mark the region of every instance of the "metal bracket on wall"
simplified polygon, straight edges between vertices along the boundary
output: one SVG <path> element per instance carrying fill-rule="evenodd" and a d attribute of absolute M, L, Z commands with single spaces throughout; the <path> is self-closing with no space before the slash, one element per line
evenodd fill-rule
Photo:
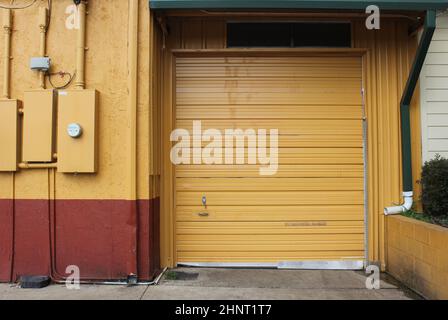
<path fill-rule="evenodd" d="M 166 49 L 166 39 L 169 35 L 169 30 L 167 25 L 166 22 L 165 16 L 159 14 L 156 16 L 156 20 L 160 27 L 162 31 L 163 41 L 162 48 L 163 50 Z"/>

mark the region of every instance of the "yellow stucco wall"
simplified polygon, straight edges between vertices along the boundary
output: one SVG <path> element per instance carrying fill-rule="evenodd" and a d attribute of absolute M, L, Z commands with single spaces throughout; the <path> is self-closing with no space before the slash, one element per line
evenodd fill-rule
<path fill-rule="evenodd" d="M 448 242 L 448 229 L 404 217 L 397 216 L 387 217 L 388 243 L 388 271 L 398 279 L 427 298 L 432 299 L 448 299 L 448 256 L 446 253 L 446 245 Z"/>
<path fill-rule="evenodd" d="M 56 174 L 56 198 L 61 199 L 127 199 L 128 193 L 127 176 L 129 172 L 126 161 L 129 156 L 127 133 L 129 127 L 127 78 L 128 74 L 128 1 L 91 1 L 88 5 L 87 29 L 86 76 L 87 89 L 95 89 L 100 92 L 99 117 L 99 170 L 97 174 L 78 175 Z M 39 55 L 39 43 L 38 6 L 46 7 L 46 1 L 39 1 L 37 5 L 24 10 L 13 11 L 11 94 L 12 99 L 23 99 L 24 91 L 38 88 L 38 74 L 29 69 L 29 61 L 31 57 Z M 149 118 L 150 92 L 149 36 L 151 19 L 149 15 L 148 0 L 140 1 L 139 45 L 138 126 L 138 189 L 138 199 L 149 199 L 149 134 L 150 122 Z M 53 1 L 51 24 L 47 36 L 47 53 L 52 59 L 52 72 L 65 71 L 73 74 L 75 70 L 76 38 L 77 31 L 66 29 L 66 21 L 69 17 L 65 9 L 74 3 L 69 0 Z M 21 171 L 15 174 L 7 173 L 0 173 L 0 198 L 11 198 L 13 183 L 15 186 L 15 197 L 19 199 L 48 199 L 49 173 L 47 169 Z M 51 79 L 57 85 L 63 84 L 67 79 L 61 80 L 56 76 Z M 4 36 L 2 32 L 0 39 L 2 44 Z M 4 84 L 1 76 L 0 87 Z M 47 87 L 51 88 L 48 80 Z"/>

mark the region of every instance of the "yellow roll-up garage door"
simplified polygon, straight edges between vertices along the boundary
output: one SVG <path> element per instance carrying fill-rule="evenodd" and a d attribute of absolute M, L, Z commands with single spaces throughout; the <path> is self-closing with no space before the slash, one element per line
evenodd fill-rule
<path fill-rule="evenodd" d="M 360 57 L 177 57 L 176 62 L 176 128 L 192 129 L 193 121 L 202 121 L 202 129 L 279 129 L 279 166 L 277 174 L 272 176 L 260 176 L 258 165 L 181 165 L 176 167 L 175 186 L 175 238 L 177 263 L 191 265 L 279 266 L 284 265 L 310 266 L 322 263 L 346 262 L 352 266 L 363 261 L 365 253 L 364 171 L 362 84 L 362 63 Z M 206 197 L 206 207 L 201 202 Z"/>

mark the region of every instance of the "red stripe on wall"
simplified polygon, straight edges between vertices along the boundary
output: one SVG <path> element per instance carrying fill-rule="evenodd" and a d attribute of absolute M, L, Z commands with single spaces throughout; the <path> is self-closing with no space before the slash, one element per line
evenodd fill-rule
<path fill-rule="evenodd" d="M 74 265 L 80 267 L 81 277 L 85 279 L 97 279 L 101 280 L 124 279 L 132 272 L 130 265 L 135 261 L 136 250 L 135 246 L 136 232 L 136 222 L 134 218 L 135 202 L 131 201 L 109 200 L 70 201 L 57 200 L 55 213 L 56 219 L 55 249 L 56 253 L 56 272 L 64 277 L 67 266 Z"/>
<path fill-rule="evenodd" d="M 50 271 L 49 231 L 48 219 L 49 207 L 49 200 L 14 200 L 15 229 L 14 256 L 14 273 L 13 282 L 23 275 L 47 275 Z"/>
<path fill-rule="evenodd" d="M 12 245 L 13 231 L 12 233 L 13 223 L 12 219 L 13 215 L 13 200 L 0 200 L 0 282 L 7 282 L 11 281 L 11 273 Z"/>
<path fill-rule="evenodd" d="M 141 280 L 151 280 L 159 270 L 160 266 L 159 253 L 159 199 L 154 199 L 149 201 L 138 201 L 139 223 L 138 259 L 138 275 Z"/>
<path fill-rule="evenodd" d="M 51 266 L 50 251 L 50 218 L 54 218 L 55 269 L 53 275 L 64 277 L 67 266 L 74 265 L 79 266 L 82 279 L 109 280 L 125 280 L 130 273 L 137 255 L 140 280 L 151 280 L 159 267 L 158 252 L 158 200 L 127 201 L 123 200 L 56 200 L 49 215 L 49 200 L 15 200 L 15 221 L 14 282 L 22 275 L 50 275 Z M 12 237 L 11 218 L 13 200 L 0 201 L 0 227 L 2 244 Z M 1 246 L 0 281 L 9 281 L 10 263 L 7 258 L 11 253 L 11 242 L 9 246 Z M 138 224 L 135 220 L 135 210 L 138 210 Z M 135 248 L 136 238 L 139 244 Z"/>

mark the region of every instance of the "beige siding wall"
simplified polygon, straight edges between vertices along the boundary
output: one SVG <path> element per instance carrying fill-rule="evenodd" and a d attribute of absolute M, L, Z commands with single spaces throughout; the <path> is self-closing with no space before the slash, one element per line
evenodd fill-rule
<path fill-rule="evenodd" d="M 438 17 L 438 26 L 425 65 L 421 79 L 422 95 L 421 94 L 422 104 L 422 128 L 423 150 L 423 160 L 426 161 L 433 159 L 437 153 L 448 158 L 448 13 Z"/>

